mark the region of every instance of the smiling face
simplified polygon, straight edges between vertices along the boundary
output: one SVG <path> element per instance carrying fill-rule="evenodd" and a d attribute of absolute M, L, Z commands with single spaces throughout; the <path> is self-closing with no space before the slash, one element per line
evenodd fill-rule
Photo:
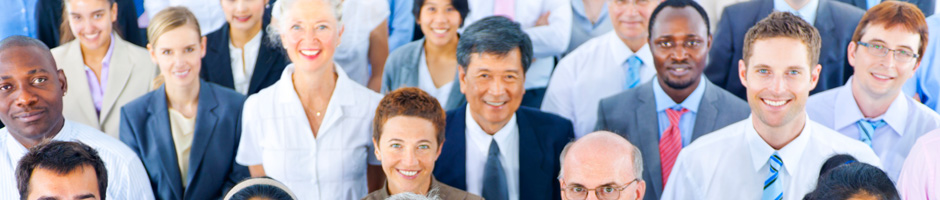
<path fill-rule="evenodd" d="M 849 44 L 848 53 L 848 59 L 850 64 L 854 67 L 853 88 L 856 88 L 867 96 L 872 97 L 892 97 L 897 95 L 908 78 L 912 76 L 919 64 L 916 58 L 908 61 L 900 61 L 895 56 L 893 51 L 884 56 L 880 56 L 870 53 L 871 48 L 878 46 L 890 49 L 901 50 L 915 54 L 920 46 L 920 35 L 906 30 L 900 26 L 895 26 L 887 30 L 882 24 L 871 24 L 866 30 L 864 34 L 861 38 L 861 42 L 869 43 L 873 47 L 867 47 L 861 46 L 854 42 Z"/>
<path fill-rule="evenodd" d="M 225 14 L 225 17 L 231 28 L 240 31 L 247 31 L 260 30 L 263 16 L 267 2 L 266 0 L 221 0 L 221 7 Z"/>
<path fill-rule="evenodd" d="M 779 127 L 790 123 L 797 117 L 805 114 L 805 103 L 810 91 L 816 86 L 821 68 L 818 64 L 810 68 L 810 60 L 806 44 L 797 39 L 785 37 L 771 37 L 773 38 L 758 39 L 751 46 L 752 55 L 747 62 L 739 61 L 739 74 L 742 84 L 746 87 L 748 103 L 753 113 L 762 123 L 771 127 Z"/>
<path fill-rule="evenodd" d="M 112 24 L 116 21 L 117 9 L 117 4 L 112 4 L 106 0 L 67 0 L 66 4 L 69 26 L 74 37 L 78 39 L 83 48 L 89 50 L 97 50 L 103 48 L 108 48 L 110 43 L 110 35 L 112 32 Z"/>
<path fill-rule="evenodd" d="M 332 59 L 336 48 L 340 43 L 342 29 L 339 25 L 333 9 L 328 1 L 318 0 L 299 0 L 286 10 L 287 13 L 284 19 L 279 19 L 278 25 L 281 33 L 281 41 L 290 59 L 298 70 L 321 70 L 332 66 L 333 62 Z"/>
<path fill-rule="evenodd" d="M 451 4 L 451 0 L 426 0 L 421 8 L 420 15 L 417 20 L 422 32 L 423 32 L 428 43 L 435 45 L 441 46 L 453 43 L 456 44 L 458 40 L 457 34 L 457 30 L 460 26 L 462 20 L 460 14 L 456 8 Z"/>
<path fill-rule="evenodd" d="M 608 5 L 608 7 L 614 29 L 620 38 L 624 40 L 643 39 L 647 38 L 648 34 L 648 29 L 649 19 L 651 14 L 659 4 L 661 0 L 613 0 Z"/>
<path fill-rule="evenodd" d="M 47 200 L 51 199 L 60 200 L 90 200 L 101 199 L 99 193 L 97 176 L 93 166 L 87 164 L 76 168 L 66 174 L 60 174 L 56 171 L 42 168 L 35 168 L 29 180 L 29 193 L 26 199 L 33 200 Z"/>
<path fill-rule="evenodd" d="M 432 122 L 423 118 L 411 116 L 396 116 L 388 119 L 384 124 L 380 141 L 373 141 L 376 155 L 382 163 L 383 170 L 386 175 L 389 191 L 392 195 L 403 192 L 410 192 L 418 194 L 426 194 L 430 188 L 431 176 L 435 162 L 440 153 L 436 130 Z"/>
<path fill-rule="evenodd" d="M 711 43 L 704 20 L 693 7 L 676 8 L 672 7 L 666 7 L 660 12 L 652 31 L 650 44 L 660 84 L 675 89 L 684 89 L 699 82 Z"/>
<path fill-rule="evenodd" d="M 65 122 L 62 113 L 62 97 L 67 88 L 65 75 L 62 70 L 57 70 L 52 56 L 47 50 L 43 50 L 37 47 L 14 47 L 0 52 L 0 114 L 0 119 L 6 126 L 14 137 L 23 142 L 21 138 L 26 138 L 38 141 L 42 137 L 57 133 L 57 129 Z"/>
<path fill-rule="evenodd" d="M 206 52 L 205 48 L 206 42 L 205 38 L 201 37 L 196 26 L 192 24 L 189 24 L 167 31 L 158 37 L 156 44 L 149 44 L 148 49 L 150 52 L 152 61 L 159 67 L 160 73 L 168 87 L 190 88 L 199 82 L 199 75 L 201 68 L 201 59 L 205 56 Z"/>
<path fill-rule="evenodd" d="M 471 53 L 469 66 L 459 68 L 460 88 L 465 95 L 473 118 L 478 123 L 486 130 L 487 125 L 495 125 L 500 127 L 508 122 L 515 111 L 519 108 L 524 91 L 524 84 L 525 80 L 520 49 L 516 47 L 504 55 L 499 55 L 488 53 Z"/>

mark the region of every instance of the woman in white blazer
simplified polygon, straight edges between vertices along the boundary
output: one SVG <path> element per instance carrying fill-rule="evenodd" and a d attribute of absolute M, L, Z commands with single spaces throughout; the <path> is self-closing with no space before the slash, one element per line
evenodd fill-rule
<path fill-rule="evenodd" d="M 69 87 L 63 99 L 64 105 L 63 113 L 67 119 L 91 126 L 117 138 L 119 131 L 120 113 L 118 108 L 151 90 L 150 83 L 156 76 L 156 67 L 152 62 L 146 49 L 134 45 L 124 40 L 112 29 L 117 16 L 117 4 L 112 0 L 65 0 L 63 27 L 62 41 L 62 45 L 52 50 L 58 68 L 64 71 Z"/>

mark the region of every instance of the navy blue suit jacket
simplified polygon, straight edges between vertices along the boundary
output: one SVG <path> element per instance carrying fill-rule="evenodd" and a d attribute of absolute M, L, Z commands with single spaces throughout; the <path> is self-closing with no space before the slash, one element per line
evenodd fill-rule
<path fill-rule="evenodd" d="M 200 200 L 219 199 L 236 183 L 249 176 L 247 167 L 239 165 L 234 161 L 241 134 L 240 121 L 242 107 L 246 97 L 230 89 L 200 80 L 200 88 L 193 143 L 191 149 L 187 179 L 182 181 L 170 123 L 164 86 L 146 94 L 122 107 L 121 111 L 120 140 L 129 146 L 141 159 L 148 173 L 153 191 L 157 199 L 196 199 Z M 187 183 L 187 187 L 183 188 L 183 181 Z"/>
<path fill-rule="evenodd" d="M 936 0 L 898 0 L 901 1 L 911 3 L 917 6 L 923 13 L 927 17 L 933 15 L 935 7 Z M 838 0 L 838 1 L 852 5 L 864 10 L 867 10 L 867 0 Z"/>
<path fill-rule="evenodd" d="M 521 107 L 516 112 L 519 135 L 519 175 L 520 199 L 561 199 L 560 186 L 557 177 L 560 170 L 559 156 L 565 145 L 574 138 L 573 129 L 571 122 L 556 115 L 525 107 Z M 462 190 L 467 190 L 466 177 L 466 139 L 465 135 L 466 105 L 447 112 L 445 140 L 441 154 L 436 162 L 433 174 L 441 182 Z"/>
<path fill-rule="evenodd" d="M 234 88 L 233 72 L 232 71 L 229 45 L 230 43 L 229 24 L 227 22 L 219 29 L 207 35 L 207 50 L 206 55 L 202 60 L 202 69 L 199 76 L 206 81 L 214 83 L 230 88 Z M 268 38 L 268 33 L 262 30 L 261 43 L 252 77 L 250 77 L 248 95 L 256 93 L 262 89 L 274 84 L 280 77 L 282 72 L 289 63 L 289 60 L 280 47 L 274 46 Z M 263 27 L 267 26 L 269 20 L 265 17 L 262 24 Z"/>
<path fill-rule="evenodd" d="M 752 0 L 731 5 L 725 8 L 715 31 L 709 55 L 709 61 L 704 71 L 705 75 L 716 85 L 722 88 L 745 100 L 746 90 L 741 83 L 738 74 L 738 61 L 742 59 L 744 38 L 747 31 L 760 20 L 768 16 L 773 10 L 773 0 Z M 819 58 L 819 62 L 822 66 L 818 84 L 811 94 L 843 85 L 854 72 L 846 57 L 847 47 L 858 23 L 864 13 L 861 9 L 833 0 L 820 0 L 814 25 L 821 37 L 821 48 Z"/>

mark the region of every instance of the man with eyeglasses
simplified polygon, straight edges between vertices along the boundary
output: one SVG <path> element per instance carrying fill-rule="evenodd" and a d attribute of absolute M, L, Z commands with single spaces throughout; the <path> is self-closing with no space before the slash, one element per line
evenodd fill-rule
<path fill-rule="evenodd" d="M 868 10 L 861 20 L 847 49 L 848 62 L 854 67 L 854 74 L 845 85 L 814 95 L 808 99 L 807 108 L 810 119 L 852 138 L 860 140 L 872 148 L 882 161 L 884 169 L 892 180 L 896 182 L 905 159 L 917 138 L 930 131 L 940 127 L 940 115 L 902 92 L 902 87 L 919 66 L 920 57 L 925 49 L 928 28 L 923 14 L 914 4 L 897 1 L 885 1 Z"/>
<path fill-rule="evenodd" d="M 599 131 L 587 134 L 581 138 L 567 144 L 561 154 L 561 170 L 558 177 L 562 188 L 562 198 L 566 200 L 577 200 L 592 199 L 609 200 L 632 199 L 636 200 L 643 199 L 645 193 L 646 182 L 642 180 L 642 173 L 643 167 L 641 151 L 621 136 L 611 132 Z"/>

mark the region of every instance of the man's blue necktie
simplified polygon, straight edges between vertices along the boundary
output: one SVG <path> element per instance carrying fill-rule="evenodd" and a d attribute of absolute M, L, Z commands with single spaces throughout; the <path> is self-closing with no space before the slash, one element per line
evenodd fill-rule
<path fill-rule="evenodd" d="M 856 123 L 859 129 L 859 139 L 871 147 L 872 145 L 872 138 L 875 130 L 880 127 L 886 125 L 886 123 L 884 120 L 870 121 L 865 119 L 861 119 Z"/>
<path fill-rule="evenodd" d="M 763 189 L 762 200 L 779 200 L 783 199 L 783 189 L 782 184 L 779 180 L 779 170 L 782 170 L 783 162 L 779 155 L 775 152 L 768 161 L 770 165 L 770 172 L 768 177 L 765 181 L 763 185 Z"/>
<path fill-rule="evenodd" d="M 632 55 L 626 62 L 627 66 L 626 73 L 626 80 L 624 84 L 624 89 L 629 89 L 635 87 L 640 84 L 640 79 L 639 75 L 640 71 L 640 67 L 643 65 L 643 61 L 636 55 Z"/>
<path fill-rule="evenodd" d="M 484 174 L 482 194 L 481 196 L 485 199 L 490 200 L 508 200 L 509 198 L 508 186 L 506 174 L 499 158 L 500 150 L 494 138 L 491 142 L 486 162 L 484 168 Z"/>

